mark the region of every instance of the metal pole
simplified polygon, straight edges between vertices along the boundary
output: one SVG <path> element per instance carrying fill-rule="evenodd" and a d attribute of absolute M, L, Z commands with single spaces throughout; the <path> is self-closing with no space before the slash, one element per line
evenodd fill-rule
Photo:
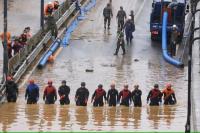
<path fill-rule="evenodd" d="M 44 29 L 44 0 L 41 0 L 41 8 L 40 21 L 40 25 L 43 31 Z"/>
<path fill-rule="evenodd" d="M 3 75 L 5 80 L 6 78 L 4 77 L 7 77 L 8 71 L 8 53 L 7 42 L 8 44 L 7 39 L 7 0 L 4 0 L 4 41 L 3 39 L 4 52 L 3 50 L 4 55 L 2 56 L 4 56 L 3 61 L 4 59 L 3 64 Z"/>

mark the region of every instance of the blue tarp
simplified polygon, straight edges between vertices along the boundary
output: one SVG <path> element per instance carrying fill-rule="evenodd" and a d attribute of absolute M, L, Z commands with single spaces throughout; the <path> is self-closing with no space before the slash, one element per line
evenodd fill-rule
<path fill-rule="evenodd" d="M 165 60 L 171 64 L 176 66 L 178 67 L 182 67 L 185 65 L 181 62 L 176 60 L 170 56 L 169 55 L 167 49 L 167 21 L 168 13 L 166 12 L 164 12 L 163 17 L 162 32 L 162 46 L 163 56 Z"/>

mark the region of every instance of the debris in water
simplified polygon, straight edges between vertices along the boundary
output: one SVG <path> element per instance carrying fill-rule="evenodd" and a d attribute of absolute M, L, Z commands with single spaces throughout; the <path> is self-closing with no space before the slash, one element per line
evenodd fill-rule
<path fill-rule="evenodd" d="M 84 71 L 89 72 L 93 72 L 95 70 L 91 69 L 87 69 Z"/>

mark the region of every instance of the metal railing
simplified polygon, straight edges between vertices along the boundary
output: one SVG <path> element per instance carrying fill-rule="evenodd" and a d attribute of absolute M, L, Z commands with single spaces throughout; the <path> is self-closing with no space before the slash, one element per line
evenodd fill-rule
<path fill-rule="evenodd" d="M 16 54 L 11 58 L 9 59 L 8 66 L 9 69 L 8 74 L 10 75 L 14 75 L 18 69 L 30 54 L 37 46 L 40 41 L 45 37 L 45 34 L 48 35 L 47 37 L 49 40 L 51 35 L 50 35 L 47 30 L 47 24 L 45 24 L 45 30 L 43 31 L 40 29 L 31 39 L 27 41 L 27 45 L 19 51 L 20 52 Z M 55 19 L 57 22 L 57 27 L 59 28 L 63 23 L 66 19 L 66 18 L 70 16 L 71 13 L 75 10 L 75 6 L 74 4 L 69 7 L 69 2 L 67 1 L 63 3 L 62 3 L 58 9 L 59 10 L 55 11 L 53 15 Z M 48 42 L 45 39 L 44 41 L 40 42 L 44 44 Z M 65 17 L 66 16 L 65 18 L 62 17 L 64 13 Z M 44 32 L 47 31 L 46 33 Z M 60 19 L 61 18 L 63 19 Z"/>

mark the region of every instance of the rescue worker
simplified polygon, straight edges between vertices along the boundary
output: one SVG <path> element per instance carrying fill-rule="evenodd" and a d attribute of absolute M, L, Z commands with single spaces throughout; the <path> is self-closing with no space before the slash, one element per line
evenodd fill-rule
<path fill-rule="evenodd" d="M 19 41 L 23 47 L 27 45 L 27 41 L 28 39 L 26 33 L 22 33 L 20 36 Z"/>
<path fill-rule="evenodd" d="M 124 27 L 124 22 L 126 18 L 126 12 L 124 11 L 122 6 L 120 6 L 120 10 L 118 12 L 116 17 L 118 21 L 118 27 L 121 31 Z"/>
<path fill-rule="evenodd" d="M 52 14 L 54 10 L 54 4 L 51 2 L 50 2 L 45 6 L 44 11 L 44 15 L 47 16 L 52 15 Z"/>
<path fill-rule="evenodd" d="M 117 39 L 117 44 L 116 53 L 115 51 L 114 55 L 118 55 L 119 48 L 121 47 L 123 51 L 123 55 L 125 55 L 125 47 L 124 34 L 122 31 L 119 31 L 118 40 Z"/>
<path fill-rule="evenodd" d="M 75 96 L 75 101 L 77 106 L 87 106 L 88 99 L 89 95 L 89 91 L 88 90 L 85 86 L 86 86 L 85 82 L 82 82 L 81 85 L 81 87 L 77 89 Z"/>
<path fill-rule="evenodd" d="M 52 85 L 53 83 L 50 79 L 48 82 L 48 86 L 45 88 L 43 96 L 43 100 L 45 101 L 45 104 L 54 104 L 57 99 L 57 95 L 56 88 Z"/>
<path fill-rule="evenodd" d="M 134 88 L 134 90 L 132 92 L 132 99 L 135 107 L 141 107 L 142 105 L 142 99 L 141 101 L 142 92 L 139 88 L 139 85 L 135 85 Z"/>
<path fill-rule="evenodd" d="M 167 84 L 166 87 L 162 92 L 162 93 L 164 97 L 164 104 L 167 105 L 172 105 L 176 104 L 176 98 L 175 93 L 171 86 L 171 84 Z"/>
<path fill-rule="evenodd" d="M 7 39 L 7 43 L 8 57 L 11 58 L 12 56 L 12 51 L 11 42 L 12 44 L 11 37 L 11 33 L 9 32 L 6 33 L 6 39 L 7 37 L 6 41 Z M 2 41 L 3 47 L 4 45 L 4 33 L 2 33 L 1 32 L 0 37 Z"/>
<path fill-rule="evenodd" d="M 92 97 L 91 104 L 92 102 L 94 107 L 103 106 L 104 105 L 104 101 L 106 102 L 106 92 L 103 88 L 103 85 L 101 84 L 99 84 L 98 87 L 93 94 Z M 104 100 L 102 99 L 104 98 Z"/>
<path fill-rule="evenodd" d="M 19 53 L 20 49 L 23 48 L 23 47 L 19 41 L 19 38 L 17 36 L 14 40 L 13 44 L 11 45 L 13 45 L 12 48 L 14 51 L 14 55 L 18 53 Z"/>
<path fill-rule="evenodd" d="M 22 32 L 26 34 L 28 40 L 29 39 L 32 37 L 31 28 L 29 27 L 25 27 L 24 31 Z"/>
<path fill-rule="evenodd" d="M 66 105 L 70 104 L 69 94 L 70 92 L 70 87 L 66 85 L 66 81 L 64 80 L 63 79 L 62 84 L 59 88 L 58 91 L 58 93 L 60 97 L 60 104 L 62 105 Z"/>
<path fill-rule="evenodd" d="M 178 34 L 177 27 L 178 26 L 174 25 L 172 27 L 171 39 L 170 48 L 171 53 L 170 51 L 171 56 L 175 56 L 176 54 L 176 47 L 178 39 Z"/>
<path fill-rule="evenodd" d="M 6 86 L 6 93 L 7 101 L 10 102 L 16 102 L 17 101 L 18 91 L 18 85 L 14 82 L 12 77 L 10 76 L 7 77 Z"/>
<path fill-rule="evenodd" d="M 162 99 L 160 98 L 162 98 L 162 94 L 160 90 L 159 89 L 159 85 L 157 84 L 155 84 L 153 89 L 151 90 L 150 91 L 147 97 L 147 103 L 148 103 L 150 99 L 150 106 L 159 106 L 159 103 L 162 103 Z"/>
<path fill-rule="evenodd" d="M 127 44 L 131 43 L 133 38 L 133 35 L 132 34 L 134 30 L 134 25 L 131 19 L 131 16 L 128 16 L 128 20 L 126 21 L 124 26 L 126 37 Z"/>
<path fill-rule="evenodd" d="M 48 17 L 45 17 L 45 20 L 47 20 L 47 24 L 48 28 L 46 29 L 51 30 L 52 37 L 53 35 L 56 39 L 58 32 L 58 31 L 55 18 L 54 19 L 53 15 L 48 15 Z"/>
<path fill-rule="evenodd" d="M 110 29 L 110 25 L 111 17 L 113 17 L 112 9 L 110 4 L 108 3 L 106 7 L 105 7 L 103 11 L 104 21 L 104 29 L 106 29 L 106 25 L 108 22 L 108 27 L 107 25 L 108 29 Z"/>
<path fill-rule="evenodd" d="M 115 89 L 115 84 L 111 84 L 110 88 L 111 87 L 111 89 L 109 89 L 107 96 L 107 99 L 109 106 L 116 106 L 117 105 L 118 95 L 118 91 L 119 90 Z"/>
<path fill-rule="evenodd" d="M 120 105 L 123 105 L 128 107 L 131 103 L 132 98 L 131 97 L 131 92 L 128 88 L 128 85 L 124 85 L 124 89 L 121 91 L 120 91 L 118 99 L 118 101 L 119 103 L 121 99 L 121 101 Z"/>
<path fill-rule="evenodd" d="M 34 80 L 30 80 L 29 83 L 29 84 L 26 89 L 25 98 L 26 101 L 27 99 L 27 104 L 36 104 L 39 99 L 39 89 L 38 85 L 36 85 Z"/>
<path fill-rule="evenodd" d="M 55 0 L 53 3 L 54 10 L 57 10 L 58 9 L 60 5 L 59 6 L 59 1 Z"/>

